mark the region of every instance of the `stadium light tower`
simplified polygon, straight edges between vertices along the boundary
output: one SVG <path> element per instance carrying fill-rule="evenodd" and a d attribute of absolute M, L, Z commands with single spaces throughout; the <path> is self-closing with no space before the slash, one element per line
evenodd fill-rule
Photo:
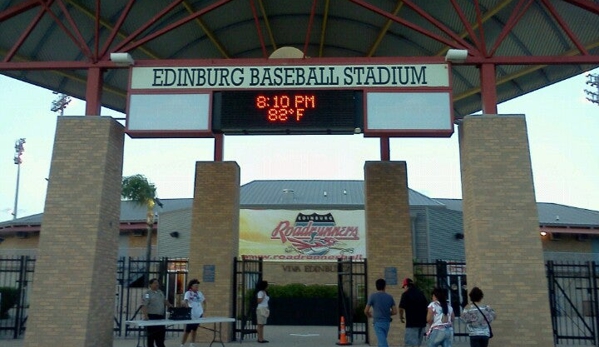
<path fill-rule="evenodd" d="M 27 139 L 23 138 L 19 138 L 21 139 L 16 140 L 14 148 L 15 148 L 14 162 L 17 166 L 17 173 L 16 184 L 15 199 L 13 213 L 13 220 L 17 219 L 18 203 L 19 188 L 20 172 L 20 168 L 22 161 L 22 155 L 24 151 L 24 145 Z"/>
<path fill-rule="evenodd" d="M 65 94 L 56 92 L 52 93 L 58 95 L 57 99 L 52 102 L 52 106 L 51 111 L 54 112 L 60 112 L 59 116 L 63 116 L 64 112 L 64 110 L 71 101 L 71 97 Z"/>
<path fill-rule="evenodd" d="M 588 90 L 586 89 L 584 90 L 587 95 L 586 99 L 595 104 L 599 105 L 599 75 L 597 74 L 589 74 L 585 76 L 589 79 L 585 83 L 591 87 L 595 87 L 594 88 L 595 91 Z"/>

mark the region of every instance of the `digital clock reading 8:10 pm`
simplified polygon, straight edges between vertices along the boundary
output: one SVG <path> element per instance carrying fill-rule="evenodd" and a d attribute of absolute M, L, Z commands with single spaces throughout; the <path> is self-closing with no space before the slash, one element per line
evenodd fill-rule
<path fill-rule="evenodd" d="M 255 105 L 258 109 L 262 109 L 266 110 L 266 117 L 269 122 L 286 122 L 290 120 L 300 122 L 306 110 L 317 108 L 316 107 L 317 102 L 315 94 L 296 94 L 294 95 L 284 94 L 270 96 L 262 95 L 258 95 L 255 100 Z"/>
<path fill-rule="evenodd" d="M 212 115 L 212 129 L 214 133 L 237 134 L 311 134 L 354 133 L 356 128 L 362 128 L 363 120 L 363 108 L 362 91 L 348 90 L 265 90 L 249 91 L 217 91 L 213 92 Z"/>

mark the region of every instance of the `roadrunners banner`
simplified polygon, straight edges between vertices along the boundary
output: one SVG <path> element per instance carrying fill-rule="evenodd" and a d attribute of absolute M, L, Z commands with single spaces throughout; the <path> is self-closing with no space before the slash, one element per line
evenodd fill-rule
<path fill-rule="evenodd" d="M 262 256 L 265 261 L 334 261 L 340 258 L 347 258 L 351 256 L 356 260 L 366 259 L 365 246 L 365 222 L 364 211 L 326 210 L 301 210 L 297 211 L 287 210 L 259 210 L 241 209 L 240 214 L 240 225 L 239 256 L 245 259 L 254 259 Z"/>

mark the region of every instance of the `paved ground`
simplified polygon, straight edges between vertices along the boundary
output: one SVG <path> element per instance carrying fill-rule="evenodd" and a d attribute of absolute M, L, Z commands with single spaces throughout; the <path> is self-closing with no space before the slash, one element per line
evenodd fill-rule
<path fill-rule="evenodd" d="M 234 341 L 225 343 L 227 347 L 235 346 L 250 347 L 266 346 L 271 347 L 337 347 L 337 334 L 336 327 L 308 326 L 265 326 L 265 338 L 270 342 L 267 344 L 258 344 L 255 339 L 244 340 L 243 342 Z M 127 338 L 115 338 L 113 347 L 137 347 L 137 339 L 132 337 Z M 5 347 L 23 347 L 23 340 L 0 339 L 0 346 Z M 180 337 L 169 337 L 166 342 L 166 347 L 180 347 Z M 464 343 L 454 343 L 452 347 L 466 347 L 470 344 Z M 196 346 L 201 347 L 208 347 L 210 343 L 197 343 Z M 362 342 L 354 342 L 353 346 L 367 346 Z M 214 343 L 211 347 L 220 347 L 220 344 Z"/>

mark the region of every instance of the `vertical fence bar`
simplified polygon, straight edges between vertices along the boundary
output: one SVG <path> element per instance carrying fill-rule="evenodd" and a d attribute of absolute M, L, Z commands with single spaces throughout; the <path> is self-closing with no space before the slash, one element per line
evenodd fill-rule
<path fill-rule="evenodd" d="M 594 342 L 595 346 L 599 346 L 599 292 L 599 286 L 597 282 L 598 281 L 597 266 L 598 266 L 596 262 L 592 261 L 589 265 L 590 269 L 590 297 L 592 304 L 593 308 L 594 328 Z"/>
<path fill-rule="evenodd" d="M 18 301 L 15 317 L 15 328 L 13 336 L 16 340 L 21 333 L 21 330 L 25 330 L 24 324 L 24 320 L 23 315 L 25 303 L 25 298 L 26 294 L 24 289 L 26 288 L 27 278 L 27 256 L 21 256 L 19 260 L 19 272 L 17 281 L 17 285 L 19 296 L 19 303 Z"/>

